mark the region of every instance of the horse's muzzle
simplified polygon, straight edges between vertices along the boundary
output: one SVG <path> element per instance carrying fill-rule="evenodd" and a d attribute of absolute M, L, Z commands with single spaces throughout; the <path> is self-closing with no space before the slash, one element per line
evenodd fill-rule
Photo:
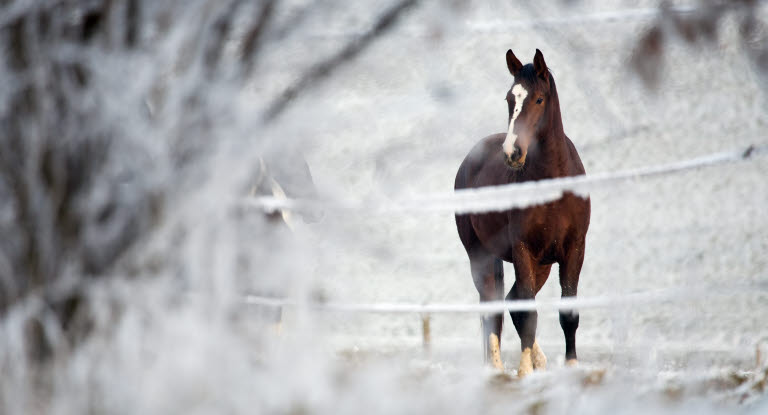
<path fill-rule="evenodd" d="M 523 155 L 521 150 L 516 146 L 513 153 L 509 155 L 503 152 L 504 159 L 507 166 L 515 170 L 522 169 L 525 163 L 525 155 Z"/>

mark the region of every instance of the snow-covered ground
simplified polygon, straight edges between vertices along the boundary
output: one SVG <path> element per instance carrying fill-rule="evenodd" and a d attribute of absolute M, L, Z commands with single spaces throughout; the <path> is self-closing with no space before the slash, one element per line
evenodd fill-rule
<path fill-rule="evenodd" d="M 628 65 L 639 37 L 654 19 L 654 1 L 447 1 L 421 3 L 380 40 L 315 88 L 310 88 L 270 126 L 255 121 L 270 99 L 309 67 L 364 30 L 386 6 L 380 2 L 294 1 L 278 7 L 278 19 L 309 4 L 310 12 L 285 37 L 272 36 L 261 51 L 253 81 L 245 90 L 215 89 L 205 99 L 223 114 L 209 123 L 238 138 L 224 142 L 204 168 L 188 167 L 194 183 L 201 174 L 200 188 L 186 188 L 169 198 L 176 204 L 161 228 L 125 256 L 147 275 L 158 270 L 159 278 L 116 280 L 95 284 L 91 292 L 102 330 L 44 371 L 42 382 L 21 363 L 14 310 L 2 323 L 0 402 L 7 413 L 349 413 L 723 413 L 768 413 L 766 386 L 768 287 L 768 156 L 592 190 L 592 218 L 578 296 L 601 297 L 662 290 L 695 293 L 664 302 L 583 309 L 576 342 L 581 367 L 563 369 L 564 342 L 556 311 L 540 310 L 537 335 L 550 363 L 549 370 L 519 381 L 515 377 L 520 342 L 506 314 L 502 342 L 503 374 L 482 367 L 479 317 L 471 314 L 431 315 L 431 347 L 422 349 L 421 316 L 405 314 L 320 312 L 286 307 L 281 331 L 263 330 L 256 307 L 240 303 L 241 287 L 256 286 L 263 290 L 344 303 L 475 303 L 478 299 L 451 214 L 422 212 L 410 214 L 327 210 L 321 223 L 305 224 L 298 219 L 291 234 L 264 225 L 259 214 L 231 214 L 232 186 L 228 179 L 245 177 L 240 161 L 255 161 L 263 146 L 300 148 L 324 199 L 390 201 L 430 194 L 452 194 L 455 171 L 475 141 L 506 129 L 506 93 L 512 82 L 503 57 L 509 47 L 527 64 L 540 48 L 557 81 L 566 133 L 577 146 L 588 175 L 661 164 L 754 145 L 768 145 L 768 97 L 741 46 L 735 17 L 720 22 L 718 40 L 688 45 L 668 31 L 661 81 L 655 90 L 642 83 Z M 134 89 L 148 88 L 150 74 L 173 78 L 164 68 L 182 48 L 170 40 L 157 62 L 144 62 L 120 76 L 104 71 L 102 81 L 113 87 L 135 70 Z M 160 135 L 143 141 L 160 181 L 167 180 Z M 186 102 L 183 93 L 197 74 L 169 84 L 168 101 Z M 130 125 L 137 120 L 125 116 L 124 127 L 139 136 L 147 131 L 178 134 L 177 129 Z M 538 298 L 559 298 L 556 266 Z M 123 90 L 114 100 L 114 117 L 122 120 Z M 514 269 L 505 263 L 506 287 L 513 283 Z M 177 23 L 196 21 L 180 12 Z M 105 66 L 122 62 L 109 54 Z M 762 346 L 762 367 L 757 367 L 756 355 Z M 761 7 L 758 16 L 768 20 L 768 9 Z M 681 8 L 699 3 L 675 2 Z M 187 128 L 209 128 L 204 122 Z"/>

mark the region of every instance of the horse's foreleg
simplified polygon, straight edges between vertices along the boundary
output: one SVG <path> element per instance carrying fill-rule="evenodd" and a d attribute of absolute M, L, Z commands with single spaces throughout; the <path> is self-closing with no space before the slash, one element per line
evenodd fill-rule
<path fill-rule="evenodd" d="M 521 358 L 518 373 L 518 377 L 524 377 L 533 371 L 535 362 L 537 366 L 543 368 L 546 364 L 546 359 L 535 341 L 538 315 L 537 310 L 509 312 L 521 341 Z M 516 275 L 516 280 L 506 299 L 511 301 L 520 300 L 533 300 L 537 291 L 544 281 L 538 281 L 540 277 L 546 279 L 550 268 L 549 266 L 542 267 L 535 263 L 524 244 L 521 243 L 515 253 L 514 263 Z"/>
<path fill-rule="evenodd" d="M 533 346 L 531 352 L 532 363 L 535 370 L 546 370 L 547 359 L 546 356 L 536 340 L 534 340 Z M 538 293 L 548 278 L 551 268 L 551 264 L 546 265 L 542 265 L 535 267 L 535 293 Z"/>
<path fill-rule="evenodd" d="M 503 264 L 501 260 L 488 255 L 476 255 L 470 256 L 473 280 L 480 296 L 480 302 L 501 300 L 503 293 Z M 491 363 L 493 367 L 498 369 L 503 370 L 503 366 L 500 354 L 500 344 L 503 315 L 502 313 L 483 316 L 482 320 L 484 355 L 484 359 L 486 363 Z"/>
<path fill-rule="evenodd" d="M 572 251 L 567 259 L 560 264 L 560 276 L 561 294 L 562 298 L 575 298 L 577 294 L 578 283 L 584 257 L 583 243 L 580 248 Z M 566 363 L 567 366 L 577 366 L 577 358 L 575 336 L 579 323 L 579 312 L 575 309 L 569 309 L 567 310 L 560 310 L 559 315 L 560 324 L 564 333 L 566 349 L 565 353 Z"/>
<path fill-rule="evenodd" d="M 536 311 L 512 311 L 510 313 L 514 325 L 521 340 L 521 355 L 520 364 L 518 370 L 518 376 L 523 377 L 529 374 L 533 371 L 533 352 L 538 315 Z M 532 287 L 527 287 L 518 280 L 514 285 L 507 296 L 507 301 L 524 300 L 534 299 L 534 291 Z"/>

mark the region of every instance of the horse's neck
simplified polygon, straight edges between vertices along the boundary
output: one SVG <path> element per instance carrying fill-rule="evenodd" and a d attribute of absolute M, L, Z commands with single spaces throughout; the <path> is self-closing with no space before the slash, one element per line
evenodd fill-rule
<path fill-rule="evenodd" d="M 535 180 L 557 177 L 567 176 L 569 171 L 569 155 L 570 151 L 565 134 L 559 133 L 556 131 L 550 131 L 546 136 L 539 139 L 538 147 L 531 160 L 531 173 L 536 175 Z"/>

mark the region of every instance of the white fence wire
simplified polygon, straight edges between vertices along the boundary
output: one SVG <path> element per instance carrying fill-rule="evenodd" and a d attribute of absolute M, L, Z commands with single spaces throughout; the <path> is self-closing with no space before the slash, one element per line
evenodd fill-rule
<path fill-rule="evenodd" d="M 441 303 L 424 304 L 406 303 L 367 303 L 305 302 L 289 299 L 249 295 L 245 297 L 244 302 L 249 305 L 259 306 L 305 308 L 319 311 L 334 312 L 441 314 L 447 313 L 464 314 L 488 314 L 509 311 L 563 310 L 609 308 L 628 308 L 651 305 L 673 301 L 684 303 L 707 301 L 717 297 L 730 297 L 736 295 L 753 295 L 767 292 L 765 286 L 751 286 L 724 288 L 684 288 L 659 290 L 627 294 L 581 298 L 574 297 L 540 300 L 492 301 L 473 304 Z"/>
<path fill-rule="evenodd" d="M 586 197 L 591 190 L 601 186 L 614 185 L 631 181 L 746 160 L 768 153 L 768 143 L 758 146 L 751 146 L 656 166 L 650 166 L 615 172 L 609 172 L 536 181 L 458 190 L 451 194 L 441 194 L 427 195 L 407 200 L 379 200 L 333 201 L 281 198 L 268 196 L 248 198 L 243 203 L 247 206 L 260 209 L 270 213 L 280 210 L 302 211 L 315 209 L 350 210 L 364 211 L 369 214 L 416 213 L 451 213 L 462 214 L 501 211 L 516 208 L 522 208 L 559 199 L 565 191 Z"/>

